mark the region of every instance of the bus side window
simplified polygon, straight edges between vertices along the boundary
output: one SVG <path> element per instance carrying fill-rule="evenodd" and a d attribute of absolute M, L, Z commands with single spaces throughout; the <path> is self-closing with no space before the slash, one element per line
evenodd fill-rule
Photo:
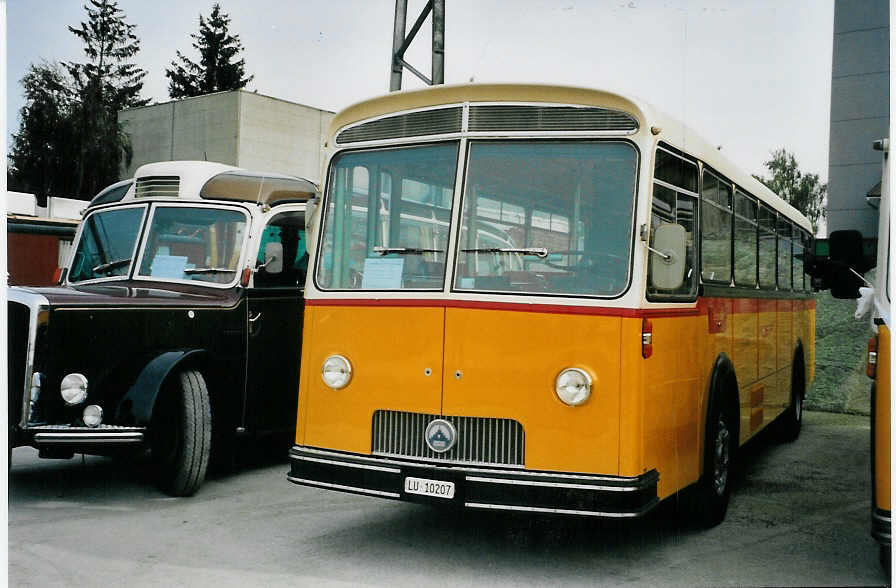
<path fill-rule="evenodd" d="M 303 288 L 307 271 L 308 256 L 305 244 L 304 215 L 303 211 L 288 211 L 274 216 L 263 231 L 257 259 L 257 267 L 264 263 L 265 247 L 270 242 L 280 243 L 283 247 L 283 259 L 282 270 L 278 273 L 268 273 L 264 267 L 260 267 L 255 275 L 254 286 L 266 288 Z"/>
<path fill-rule="evenodd" d="M 651 277 L 653 256 L 649 256 L 648 269 L 647 294 L 648 300 L 695 300 L 697 291 L 697 272 L 695 266 L 695 249 L 697 198 L 697 167 L 695 163 L 658 147 L 656 154 L 655 181 L 653 185 L 653 202 L 651 218 L 650 246 L 653 247 L 654 230 L 662 223 L 677 223 L 684 227 L 687 235 L 684 284 L 674 290 L 660 290 L 653 287 Z"/>

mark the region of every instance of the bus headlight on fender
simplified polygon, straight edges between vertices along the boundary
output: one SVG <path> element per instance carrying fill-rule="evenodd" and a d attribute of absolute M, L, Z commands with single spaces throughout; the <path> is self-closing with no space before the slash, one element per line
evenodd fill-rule
<path fill-rule="evenodd" d="M 555 381 L 555 392 L 562 402 L 570 406 L 578 406 L 584 404 L 590 396 L 592 388 L 592 379 L 590 375 L 582 369 L 574 368 L 567 368 L 560 372 Z"/>
<path fill-rule="evenodd" d="M 86 400 L 87 396 L 88 380 L 84 375 L 77 373 L 72 373 L 65 376 L 62 380 L 60 388 L 60 392 L 63 399 L 67 405 L 72 406 L 80 404 Z"/>
<path fill-rule="evenodd" d="M 331 355 L 323 362 L 321 375 L 324 382 L 328 387 L 335 389 L 341 389 L 348 385 L 352 376 L 352 370 L 351 363 L 344 357 L 340 355 Z"/>

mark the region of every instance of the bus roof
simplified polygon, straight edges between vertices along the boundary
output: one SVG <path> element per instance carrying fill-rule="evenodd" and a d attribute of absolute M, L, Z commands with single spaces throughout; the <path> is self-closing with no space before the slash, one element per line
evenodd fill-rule
<path fill-rule="evenodd" d="M 543 103 L 605 107 L 627 112 L 638 120 L 640 133 L 650 133 L 652 128 L 659 128 L 658 139 L 699 159 L 765 203 L 779 211 L 803 229 L 811 233 L 811 224 L 807 218 L 760 182 L 740 169 L 686 125 L 639 99 L 603 90 L 564 86 L 501 83 L 503 84 L 468 84 L 432 86 L 422 89 L 397 92 L 359 102 L 344 109 L 333 118 L 329 129 L 330 145 L 340 129 L 357 122 L 393 113 L 443 105 L 471 102 L 494 102 Z"/>

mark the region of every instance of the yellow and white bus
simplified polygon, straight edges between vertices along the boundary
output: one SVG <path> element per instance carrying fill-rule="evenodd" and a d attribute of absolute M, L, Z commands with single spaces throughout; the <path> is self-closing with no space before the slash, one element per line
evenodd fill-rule
<path fill-rule="evenodd" d="M 336 116 L 329 130 L 325 193 L 315 218 L 315 242 L 307 285 L 296 443 L 291 452 L 291 482 L 366 495 L 473 508 L 616 517 L 642 516 L 662 500 L 688 488 L 695 516 L 708 526 L 722 521 L 727 507 L 731 466 L 738 447 L 775 420 L 790 440 L 799 434 L 804 393 L 814 374 L 814 302 L 803 259 L 811 238 L 807 219 L 678 122 L 638 100 L 610 92 L 566 87 L 503 84 L 444 86 L 387 95 L 351 106 Z"/>

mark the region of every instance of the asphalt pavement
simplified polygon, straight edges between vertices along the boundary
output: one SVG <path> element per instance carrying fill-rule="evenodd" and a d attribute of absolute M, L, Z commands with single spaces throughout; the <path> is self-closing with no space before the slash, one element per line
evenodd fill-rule
<path fill-rule="evenodd" d="M 79 456 L 69 461 L 41 460 L 31 447 L 13 450 L 9 482 L 9 584 L 13 586 L 301 586 L 336 585 L 419 586 L 493 585 L 708 586 L 827 586 L 882 585 L 888 581 L 878 562 L 878 547 L 870 536 L 869 420 L 862 416 L 807 411 L 801 437 L 793 444 L 780 444 L 766 436 L 749 445 L 743 455 L 743 468 L 734 476 L 734 492 L 726 521 L 706 531 L 680 524 L 668 504 L 639 521 L 602 521 L 475 512 L 451 513 L 429 507 L 297 486 L 286 481 L 286 457 L 249 449 L 233 472 L 213 474 L 194 498 L 170 498 L 152 487 L 143 462 Z"/>

